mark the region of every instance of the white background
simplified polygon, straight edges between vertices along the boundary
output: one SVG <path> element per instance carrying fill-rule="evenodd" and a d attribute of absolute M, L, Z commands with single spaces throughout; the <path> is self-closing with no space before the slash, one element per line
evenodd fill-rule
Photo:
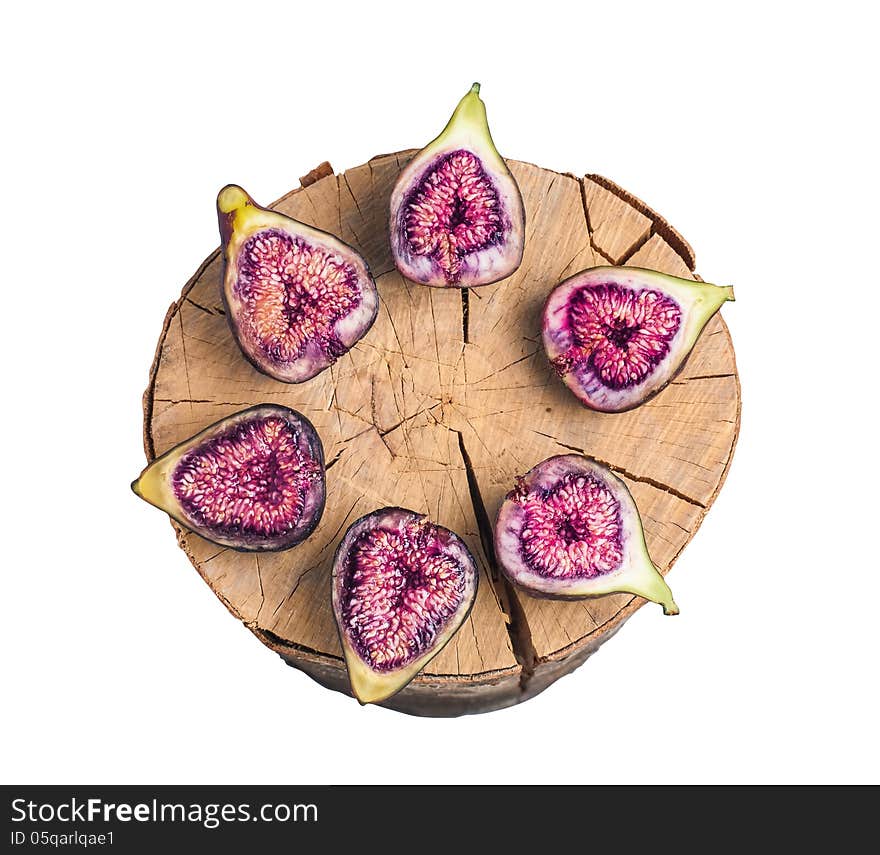
<path fill-rule="evenodd" d="M 3 409 L 0 465 L 3 511 L 3 781 L 8 782 L 877 782 L 878 776 L 878 606 L 877 507 L 878 273 L 877 61 L 865 3 L 433 3 L 265 3 L 235 4 L 14 4 L 4 12 L 2 169 Z M 422 720 L 357 704 L 287 667 L 228 614 L 179 551 L 166 518 L 131 495 L 128 482 L 143 468 L 140 397 L 166 308 L 217 242 L 214 195 L 228 181 L 242 182 L 259 201 L 275 199 L 324 158 L 341 171 L 380 153 L 427 143 L 473 80 L 481 81 L 495 139 L 504 154 L 562 171 L 605 174 L 655 207 L 692 242 L 705 279 L 735 284 L 738 301 L 723 310 L 734 337 L 743 387 L 743 431 L 726 487 L 670 577 L 683 613 L 673 620 L 646 606 L 584 667 L 519 708 L 456 720 Z"/>

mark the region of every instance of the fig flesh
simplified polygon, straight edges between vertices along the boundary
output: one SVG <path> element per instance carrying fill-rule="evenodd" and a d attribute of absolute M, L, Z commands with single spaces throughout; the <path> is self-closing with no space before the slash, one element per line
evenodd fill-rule
<path fill-rule="evenodd" d="M 346 532 L 335 554 L 332 575 L 332 602 L 353 694 L 363 704 L 383 701 L 405 687 L 428 662 L 444 647 L 466 618 L 475 600 L 478 578 L 476 563 L 463 541 L 451 531 L 410 510 L 389 507 L 372 512 L 353 523 Z"/>
<path fill-rule="evenodd" d="M 223 259 L 222 295 L 230 328 L 245 357 L 260 371 L 283 382 L 300 383 L 317 375 L 350 349 L 370 329 L 378 312 L 378 293 L 366 262 L 354 249 L 329 234 L 274 211 L 260 207 L 242 188 L 231 184 L 220 191 L 217 202 Z"/>
<path fill-rule="evenodd" d="M 241 551 L 275 551 L 293 547 L 311 534 L 322 516 L 325 499 L 324 447 L 308 418 L 281 405 L 263 404 L 242 411 L 217 422 L 154 460 L 131 486 L 138 496 L 169 514 L 175 521 L 212 542 Z"/>
<path fill-rule="evenodd" d="M 503 572 L 515 585 L 536 596 L 558 599 L 574 599 L 620 592 L 632 593 L 662 605 L 665 614 L 678 614 L 669 586 L 650 559 L 638 510 L 626 484 L 603 465 L 577 453 L 548 458 L 517 479 L 517 484 L 506 497 L 498 513 L 494 538 L 496 557 Z"/>
<path fill-rule="evenodd" d="M 475 84 L 459 103 L 444 130 L 411 161 L 400 175 L 391 196 L 390 213 L 390 243 L 395 264 L 403 276 L 415 282 L 429 286 L 466 288 L 493 283 L 514 273 L 521 264 L 524 249 L 525 215 L 520 191 L 505 162 L 495 148 L 488 126 L 485 107 L 479 96 L 479 84 Z"/>
<path fill-rule="evenodd" d="M 603 266 L 587 269 L 559 283 L 550 294 L 543 309 L 542 332 L 544 349 L 557 374 L 581 402 L 591 409 L 604 412 L 619 412 L 634 408 L 662 390 L 682 367 L 708 321 L 726 301 L 734 300 L 733 289 L 680 278 L 640 268 Z"/>

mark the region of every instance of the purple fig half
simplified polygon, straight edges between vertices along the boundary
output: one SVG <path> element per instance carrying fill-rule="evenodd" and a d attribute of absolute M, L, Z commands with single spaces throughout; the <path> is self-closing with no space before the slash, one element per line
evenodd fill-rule
<path fill-rule="evenodd" d="M 322 516 L 325 500 L 324 448 L 311 422 L 303 415 L 282 405 L 260 404 L 219 421 L 161 455 L 145 469 L 131 487 L 138 496 L 169 514 L 175 521 L 212 542 L 241 551 L 275 551 L 293 547 L 311 534 Z"/>
<path fill-rule="evenodd" d="M 454 532 L 435 524 L 423 515 L 403 508 L 386 507 L 360 518 L 348 528 L 335 554 L 332 575 L 332 602 L 353 694 L 362 704 L 382 702 L 406 686 L 415 676 L 442 649 L 466 619 L 475 600 L 478 581 L 476 562 L 462 540 Z"/>
<path fill-rule="evenodd" d="M 601 412 L 621 412 L 638 406 L 663 389 L 682 367 L 707 323 L 725 302 L 734 300 L 733 289 L 680 278 L 641 268 L 601 266 L 585 270 L 563 281 L 550 294 L 543 309 L 542 332 L 544 349 L 554 369 L 566 385 L 585 406 Z"/>
<path fill-rule="evenodd" d="M 242 188 L 231 184 L 220 191 L 217 201 L 223 269 L 221 290 L 230 328 L 245 357 L 261 372 L 286 383 L 300 383 L 317 375 L 349 350 L 371 327 L 378 312 L 378 293 L 366 262 L 355 250 L 332 235 L 256 204 Z"/>
<path fill-rule="evenodd" d="M 392 193 L 390 205 L 390 239 L 393 258 L 400 273 L 412 281 L 429 286 L 466 288 L 493 283 L 514 273 L 521 264 L 524 248 L 525 222 L 524 206 L 518 185 L 494 145 L 487 122 L 485 107 L 479 96 L 480 85 L 475 83 L 458 105 L 442 133 L 417 154 L 401 173 Z"/>
<path fill-rule="evenodd" d="M 497 516 L 494 538 L 496 557 L 503 572 L 516 585 L 534 596 L 559 599 L 593 597 L 616 592 L 628 592 L 661 604 L 665 614 L 677 614 L 678 610 L 666 581 L 650 559 L 638 510 L 626 484 L 603 465 L 582 455 L 568 454 L 548 458 L 517 479 L 517 484 L 506 497 Z"/>

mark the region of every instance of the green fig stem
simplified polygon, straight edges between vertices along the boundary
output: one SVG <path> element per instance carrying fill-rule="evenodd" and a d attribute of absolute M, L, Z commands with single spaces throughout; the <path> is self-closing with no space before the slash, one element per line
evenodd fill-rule
<path fill-rule="evenodd" d="M 664 615 L 677 615 L 681 612 L 678 607 L 673 600 L 666 603 L 661 603 L 664 613 Z"/>
<path fill-rule="evenodd" d="M 238 213 L 254 203 L 248 193 L 241 186 L 230 184 L 222 188 L 218 194 L 217 201 L 218 222 L 224 251 L 235 229 L 235 220 Z"/>
<path fill-rule="evenodd" d="M 485 106 L 479 96 L 480 84 L 475 82 L 467 93 L 462 97 L 445 128 L 438 139 L 450 132 L 453 127 L 460 126 L 477 130 L 489 136 Z"/>
<path fill-rule="evenodd" d="M 245 206 L 252 201 L 246 191 L 238 185 L 231 184 L 224 187 L 219 193 L 217 199 L 217 204 L 218 212 L 222 214 L 229 214 Z"/>
<path fill-rule="evenodd" d="M 622 586 L 621 589 L 637 595 L 662 606 L 665 615 L 679 615 L 679 609 L 674 601 L 672 592 L 664 578 L 652 564 L 647 578 L 643 577 L 638 583 L 631 586 Z"/>
<path fill-rule="evenodd" d="M 680 612 L 678 607 L 673 598 L 671 590 L 663 577 L 658 574 L 658 582 L 654 587 L 652 599 L 656 598 L 655 601 L 659 603 L 663 609 L 664 615 L 678 615 Z"/>
<path fill-rule="evenodd" d="M 724 292 L 725 300 L 730 301 L 735 301 L 735 297 L 734 293 L 733 286 L 721 286 Z"/>

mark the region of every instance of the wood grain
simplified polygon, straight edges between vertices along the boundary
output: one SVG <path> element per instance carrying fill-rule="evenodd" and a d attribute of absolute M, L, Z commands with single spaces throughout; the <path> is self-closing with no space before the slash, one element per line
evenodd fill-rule
<path fill-rule="evenodd" d="M 360 515 L 384 505 L 401 505 L 424 513 L 462 535 L 478 560 L 481 576 L 477 604 L 461 630 L 415 681 L 386 705 L 415 714 L 450 715 L 483 711 L 522 702 L 580 664 L 644 602 L 627 594 L 574 602 L 538 601 L 512 589 L 496 569 L 490 547 L 492 521 L 513 479 L 547 456 L 575 449 L 604 461 L 627 481 L 641 512 L 653 561 L 666 573 L 697 529 L 724 481 L 739 431 L 740 395 L 732 342 L 720 315 L 710 323 L 678 378 L 646 405 L 624 414 L 599 414 L 583 409 L 551 373 L 540 346 L 539 314 L 547 293 L 561 278 L 598 263 L 631 264 L 695 279 L 692 249 L 674 229 L 635 197 L 600 176 L 574 177 L 512 160 L 509 165 L 522 190 L 527 214 L 526 251 L 521 269 L 505 281 L 468 292 L 427 288 L 409 283 L 394 270 L 387 239 L 388 202 L 393 183 L 413 152 L 381 156 L 337 176 L 326 163 L 302 178 L 303 184 L 273 205 L 280 211 L 339 236 L 364 254 L 377 281 L 382 302 L 377 321 L 366 337 L 327 371 L 302 385 L 285 385 L 258 373 L 241 355 L 227 327 L 220 296 L 218 251 L 205 260 L 166 316 L 144 399 L 146 454 L 150 460 L 208 424 L 245 407 L 265 401 L 290 405 L 310 417 L 323 441 L 328 462 L 326 511 L 313 537 L 292 551 L 254 555 L 223 549 L 175 525 L 179 542 L 200 574 L 228 609 L 268 646 L 325 685 L 346 692 L 348 685 L 330 604 L 330 564 L 345 528 Z"/>

